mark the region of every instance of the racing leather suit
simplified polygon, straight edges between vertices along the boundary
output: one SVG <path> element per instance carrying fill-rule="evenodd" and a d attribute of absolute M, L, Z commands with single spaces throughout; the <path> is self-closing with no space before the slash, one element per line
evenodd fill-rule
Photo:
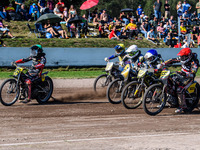
<path fill-rule="evenodd" d="M 41 53 L 36 57 L 30 56 L 30 57 L 17 60 L 18 61 L 15 61 L 16 64 L 21 63 L 23 63 L 28 62 L 32 60 L 32 67 L 33 68 L 29 69 L 28 73 L 28 77 L 25 81 L 26 85 L 27 83 L 28 89 L 28 98 L 30 101 L 31 97 L 31 88 L 32 80 L 33 82 L 36 77 L 40 77 L 44 67 L 46 63 L 45 53 Z"/>
<path fill-rule="evenodd" d="M 187 85 L 194 80 L 197 70 L 198 70 L 199 62 L 197 58 L 197 54 L 196 53 L 192 53 L 192 55 L 191 60 L 186 63 L 185 64 L 181 63 L 181 72 L 176 72 L 181 75 L 180 76 L 176 75 L 178 76 L 172 77 L 172 78 L 174 82 L 177 86 L 177 93 L 180 107 L 184 108 L 188 107 L 186 105 L 185 97 L 186 85 Z M 181 62 L 181 58 L 179 57 L 175 58 L 173 58 L 169 60 L 168 60 L 164 63 L 165 65 L 170 64 L 177 63 Z"/>

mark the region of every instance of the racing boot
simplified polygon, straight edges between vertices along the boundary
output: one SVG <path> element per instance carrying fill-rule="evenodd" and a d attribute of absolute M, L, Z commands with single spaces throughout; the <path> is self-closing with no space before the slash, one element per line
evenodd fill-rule
<path fill-rule="evenodd" d="M 181 113 L 185 110 L 187 109 L 186 101 L 185 98 L 185 94 L 184 93 L 180 93 L 179 95 L 178 93 L 178 99 L 180 106 L 179 104 L 179 109 L 178 107 L 175 111 L 175 113 Z"/>
<path fill-rule="evenodd" d="M 25 95 L 25 89 L 21 88 L 20 93 L 19 101 L 20 100 L 25 100 L 26 96 Z"/>

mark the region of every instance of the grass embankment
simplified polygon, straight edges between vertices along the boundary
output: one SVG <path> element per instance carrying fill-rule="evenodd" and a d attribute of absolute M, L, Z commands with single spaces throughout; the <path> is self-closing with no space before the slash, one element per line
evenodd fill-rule
<path fill-rule="evenodd" d="M 30 32 L 26 24 L 29 23 L 31 27 L 31 28 L 35 29 L 34 22 L 20 21 L 12 21 L 8 22 L 4 22 L 5 25 L 9 25 L 9 28 L 12 34 L 17 37 L 15 39 L 7 38 L 2 38 L 5 43 L 7 47 L 29 47 L 35 44 L 40 44 L 44 47 L 113 47 L 118 44 L 121 43 L 125 44 L 126 47 L 130 47 L 128 46 L 135 44 L 139 46 L 137 47 L 144 48 L 160 48 L 169 47 L 162 43 L 163 44 L 158 46 L 152 43 L 145 39 L 139 40 L 130 40 L 128 39 L 123 41 L 111 40 L 107 39 L 109 38 L 99 38 L 92 36 L 88 36 L 88 38 L 87 39 L 83 38 L 75 39 L 77 38 L 63 39 L 54 38 L 52 39 L 40 38 L 36 38 L 35 34 L 30 34 L 30 36 L 27 36 Z"/>
<path fill-rule="evenodd" d="M 48 76 L 50 76 L 52 78 L 57 78 L 70 79 L 75 78 L 79 79 L 84 78 L 95 78 L 100 75 L 106 73 L 102 71 L 104 71 L 104 68 L 84 68 L 78 69 L 74 68 L 70 69 L 66 68 L 60 68 L 56 69 L 46 69 L 42 72 L 49 71 Z M 9 75 L 12 75 L 14 71 L 14 69 L 10 69 L 2 68 L 0 70 L 0 79 L 4 79 L 9 78 Z M 180 67 L 171 67 L 170 70 L 173 71 L 177 71 L 181 69 Z M 198 77 L 200 77 L 200 71 L 198 71 L 196 75 Z"/>

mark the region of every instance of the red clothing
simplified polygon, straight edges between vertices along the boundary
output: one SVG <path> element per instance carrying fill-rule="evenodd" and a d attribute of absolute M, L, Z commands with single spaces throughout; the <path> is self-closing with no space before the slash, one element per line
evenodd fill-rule
<path fill-rule="evenodd" d="M 114 34 L 116 34 L 114 30 L 113 29 L 109 35 L 109 39 L 112 39 L 110 38 L 115 37 Z"/>
<path fill-rule="evenodd" d="M 57 5 L 61 5 L 59 9 L 60 12 L 62 13 L 64 9 L 65 8 L 61 6 L 64 5 L 64 2 L 60 2 L 62 3 L 58 2 Z"/>

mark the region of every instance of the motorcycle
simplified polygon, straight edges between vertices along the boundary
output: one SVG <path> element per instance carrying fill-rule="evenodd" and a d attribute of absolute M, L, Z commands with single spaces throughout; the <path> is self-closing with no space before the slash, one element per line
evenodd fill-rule
<path fill-rule="evenodd" d="M 18 99 L 20 97 L 23 95 L 24 99 L 28 97 L 28 87 L 25 81 L 28 77 L 29 79 L 33 78 L 27 72 L 29 68 L 25 67 L 21 67 L 16 65 L 15 64 L 16 68 L 12 76 L 13 78 L 8 79 L 3 82 L 0 88 L 0 101 L 3 105 L 8 106 L 10 106 L 14 104 Z M 43 72 L 40 77 L 37 77 L 32 80 L 31 89 L 31 99 L 36 99 L 39 104 L 42 104 L 47 102 L 50 98 L 52 94 L 53 90 L 53 82 L 51 78 L 47 76 L 48 72 Z"/>
<path fill-rule="evenodd" d="M 109 102 L 113 104 L 117 104 L 121 103 L 121 93 L 125 85 L 130 82 L 137 79 L 136 76 L 137 78 L 137 71 L 138 73 L 137 69 L 131 69 L 135 67 L 133 66 L 131 67 L 132 64 L 127 64 L 124 68 L 124 69 L 118 77 L 118 78 L 111 82 L 108 87 L 107 90 L 106 95 L 108 99 Z"/>
<path fill-rule="evenodd" d="M 156 115 L 160 113 L 165 107 L 167 101 L 170 105 L 171 105 L 177 108 L 179 107 L 178 97 L 176 91 L 176 86 L 173 80 L 174 76 L 178 81 L 178 79 L 182 78 L 184 81 L 183 76 L 177 73 L 173 73 L 168 69 L 167 68 L 162 70 L 161 75 L 158 81 L 159 83 L 154 84 L 149 87 L 146 91 L 143 98 L 143 107 L 145 112 L 149 115 Z M 184 112 L 191 112 L 197 105 L 199 101 L 199 93 L 200 87 L 199 85 L 196 81 L 192 80 L 191 80 L 187 82 L 185 88 L 186 92 L 185 93 L 185 97 L 186 101 L 187 109 L 184 110 Z M 177 78 L 175 77 L 179 76 L 179 78 Z"/>
<path fill-rule="evenodd" d="M 138 73 L 137 77 L 138 79 L 137 81 L 133 81 L 129 83 L 124 87 L 121 95 L 121 99 L 124 107 L 128 109 L 134 109 L 138 107 L 142 104 L 142 99 L 145 91 L 150 85 L 154 84 L 156 80 L 159 76 L 159 73 L 155 74 L 154 73 L 154 69 L 148 68 L 150 69 L 145 68 L 141 68 Z"/>
<path fill-rule="evenodd" d="M 104 74 L 99 75 L 95 80 L 93 86 L 95 92 L 99 93 L 104 90 L 106 89 L 106 88 L 109 84 L 110 83 L 114 80 L 112 79 L 116 79 L 117 77 L 121 72 L 119 67 L 119 63 L 117 62 L 113 63 L 115 62 L 107 62 L 107 64 L 105 70 L 106 73 Z"/>

